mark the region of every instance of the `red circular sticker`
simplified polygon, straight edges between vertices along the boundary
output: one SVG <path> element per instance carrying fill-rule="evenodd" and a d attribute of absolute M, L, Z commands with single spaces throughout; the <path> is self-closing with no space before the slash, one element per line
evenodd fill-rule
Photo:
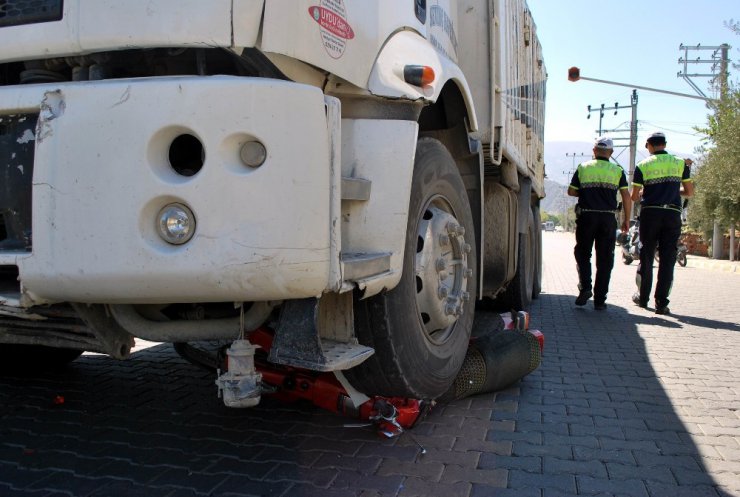
<path fill-rule="evenodd" d="M 323 45 L 328 54 L 334 59 L 338 59 L 343 55 L 348 41 L 354 38 L 354 32 L 347 19 L 346 9 L 343 0 L 321 0 L 319 5 L 309 7 L 308 13 L 320 27 Z"/>

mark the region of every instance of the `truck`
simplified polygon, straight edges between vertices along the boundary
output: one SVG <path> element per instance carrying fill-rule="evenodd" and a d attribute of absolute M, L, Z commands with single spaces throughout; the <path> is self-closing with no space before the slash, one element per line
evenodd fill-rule
<path fill-rule="evenodd" d="M 5 0 L 0 3 L 0 287 L 0 362 L 5 368 L 66 365 L 88 350 L 122 360 L 130 356 L 135 338 L 175 344 L 242 340 L 256 329 L 268 329 L 273 336 L 268 359 L 276 366 L 335 373 L 350 387 L 364 393 L 434 400 L 451 386 L 465 358 L 477 307 L 525 310 L 540 292 L 541 242 L 540 200 L 544 195 L 543 129 L 546 71 L 532 16 L 524 0 L 104 0 Z M 249 364 L 255 348 L 240 347 L 232 359 L 248 368 L 243 376 L 258 390 L 261 383 Z M 222 387 L 240 379 L 218 377 Z"/>

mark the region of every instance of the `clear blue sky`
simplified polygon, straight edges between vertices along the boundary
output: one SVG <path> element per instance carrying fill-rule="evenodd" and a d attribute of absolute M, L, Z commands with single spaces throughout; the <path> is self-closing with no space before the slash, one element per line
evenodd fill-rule
<path fill-rule="evenodd" d="M 567 81 L 567 69 L 572 66 L 580 67 L 582 76 L 696 95 L 695 91 L 677 73 L 684 68 L 677 61 L 684 54 L 679 49 L 679 44 L 713 46 L 728 43 L 731 47 L 728 57 L 736 63 L 740 57 L 740 37 L 724 26 L 724 21 L 740 20 L 740 3 L 736 0 L 629 0 L 597 2 L 593 0 L 528 0 L 542 45 L 548 74 L 545 141 L 592 141 L 598 128 L 599 116 L 596 111 L 586 120 L 588 104 L 595 108 L 603 103 L 610 108 L 617 102 L 626 108 L 614 116 L 612 112 L 606 112 L 603 122 L 604 129 L 629 128 L 631 88 L 586 81 L 572 82 Z M 666 95 L 638 89 L 638 160 L 647 155 L 643 146 L 647 135 L 654 130 L 664 131 L 668 138 L 668 150 L 677 153 L 691 153 L 700 142 L 700 137 L 691 127 L 705 124 L 708 111 L 703 101 Z M 692 78 L 710 97 L 709 78 Z M 689 72 L 710 72 L 708 64 L 689 64 Z M 711 51 L 689 51 L 690 56 L 709 59 Z M 629 137 L 629 132 L 612 133 L 613 137 Z M 620 155 L 620 162 L 628 161 L 628 150 Z M 737 75 L 731 70 L 731 79 Z"/>

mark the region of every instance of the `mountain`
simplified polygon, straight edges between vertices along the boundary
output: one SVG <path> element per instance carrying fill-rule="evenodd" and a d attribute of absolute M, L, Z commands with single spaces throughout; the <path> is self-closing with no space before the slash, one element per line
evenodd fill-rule
<path fill-rule="evenodd" d="M 576 204 L 577 198 L 567 196 L 567 185 L 566 185 L 547 179 L 545 181 L 545 197 L 541 202 L 540 207 L 541 211 L 553 214 L 561 214 L 565 213 L 566 209 Z"/>
<path fill-rule="evenodd" d="M 562 184 L 568 184 L 577 165 L 592 158 L 593 143 L 587 142 L 563 141 L 556 141 L 554 142 L 546 142 L 544 147 L 545 155 L 545 170 L 547 179 Z"/>

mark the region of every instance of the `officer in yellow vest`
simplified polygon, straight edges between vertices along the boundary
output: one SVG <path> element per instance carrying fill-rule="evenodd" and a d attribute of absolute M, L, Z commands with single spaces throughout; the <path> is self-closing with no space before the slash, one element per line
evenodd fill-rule
<path fill-rule="evenodd" d="M 622 167 L 609 161 L 613 151 L 613 141 L 607 137 L 599 137 L 595 143 L 593 150 L 595 159 L 579 165 L 572 178 L 567 195 L 578 197 L 576 228 L 576 243 L 574 251 L 579 277 L 579 293 L 574 304 L 584 306 L 593 295 L 595 310 L 605 310 L 610 277 L 613 266 L 617 224 L 616 217 L 618 211 L 617 190 L 620 193 L 625 214 L 621 228 L 621 232 L 626 232 L 631 213 L 631 203 L 626 176 Z M 596 274 L 595 283 L 592 292 L 591 269 L 591 254 L 594 244 L 596 252 Z"/>
<path fill-rule="evenodd" d="M 668 304 L 677 252 L 677 245 L 681 230 L 682 196 L 689 197 L 693 195 L 693 181 L 690 177 L 690 167 L 693 162 L 689 159 L 680 159 L 666 152 L 666 138 L 663 132 L 655 132 L 648 137 L 646 147 L 651 155 L 636 166 L 633 180 L 631 197 L 633 201 L 640 202 L 640 263 L 637 270 L 637 281 L 638 291 L 633 297 L 633 302 L 641 308 L 647 307 L 651 292 L 654 255 L 657 245 L 660 257 L 655 295 L 655 314 L 670 314 Z"/>

